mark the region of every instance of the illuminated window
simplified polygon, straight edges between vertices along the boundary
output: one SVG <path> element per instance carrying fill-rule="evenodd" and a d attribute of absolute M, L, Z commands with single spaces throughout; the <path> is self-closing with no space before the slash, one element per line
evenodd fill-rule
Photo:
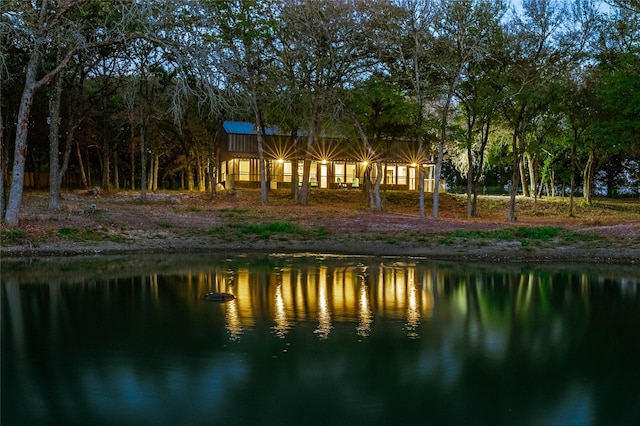
<path fill-rule="evenodd" d="M 344 178 L 344 173 L 345 169 L 343 163 L 336 163 L 335 166 L 335 182 L 344 182 L 345 176 Z"/>
<path fill-rule="evenodd" d="M 398 174 L 397 183 L 400 185 L 406 185 L 407 183 L 407 167 L 405 166 L 399 166 L 398 169 Z"/>
<path fill-rule="evenodd" d="M 249 181 L 250 179 L 250 161 L 248 160 L 239 160 L 239 175 L 238 180 L 245 181 Z"/>
<path fill-rule="evenodd" d="M 386 173 L 386 183 L 389 184 L 395 184 L 395 168 L 387 168 Z"/>
<path fill-rule="evenodd" d="M 292 166 L 291 162 L 284 162 L 283 167 L 283 175 L 284 173 L 283 180 L 285 182 L 291 182 L 292 180 Z"/>
<path fill-rule="evenodd" d="M 346 182 L 352 182 L 352 181 L 356 176 L 357 178 L 356 171 L 356 165 L 354 164 L 347 164 L 346 167 Z"/>

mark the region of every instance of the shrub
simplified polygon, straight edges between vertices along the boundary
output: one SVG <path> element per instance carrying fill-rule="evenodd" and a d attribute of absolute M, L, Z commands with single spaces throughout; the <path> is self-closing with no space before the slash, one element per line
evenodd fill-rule
<path fill-rule="evenodd" d="M 236 232 L 239 237 L 241 237 L 247 234 L 254 234 L 266 239 L 275 233 L 286 233 L 284 234 L 298 233 L 302 233 L 302 228 L 297 225 L 290 222 L 274 222 L 266 224 L 260 224 L 238 225 L 236 227 Z"/>

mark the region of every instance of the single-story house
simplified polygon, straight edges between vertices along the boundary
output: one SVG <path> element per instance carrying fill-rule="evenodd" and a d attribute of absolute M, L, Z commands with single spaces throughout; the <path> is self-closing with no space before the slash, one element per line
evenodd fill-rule
<path fill-rule="evenodd" d="M 344 138 L 322 137 L 316 143 L 311 154 L 312 160 L 309 181 L 311 187 L 331 189 L 344 188 L 361 188 L 365 178 L 371 173 L 375 178 L 377 172 L 361 143 Z M 256 130 L 253 123 L 245 122 L 225 121 L 218 133 L 218 183 L 228 189 L 260 187 L 259 160 Z M 381 184 L 388 189 L 415 191 L 419 189 L 419 166 L 425 169 L 425 192 L 433 192 L 435 165 L 433 161 L 412 161 L 416 151 L 412 142 L 404 140 L 395 140 L 382 142 L 375 147 L 377 156 L 382 159 L 384 166 L 384 178 Z M 298 179 L 302 179 L 303 171 L 303 162 L 307 141 L 304 135 L 297 137 L 279 132 L 277 128 L 266 128 L 263 137 L 263 149 L 266 162 L 267 181 L 272 189 L 290 188 L 294 179 L 293 168 L 298 167 Z M 441 188 L 445 187 L 441 181 Z"/>

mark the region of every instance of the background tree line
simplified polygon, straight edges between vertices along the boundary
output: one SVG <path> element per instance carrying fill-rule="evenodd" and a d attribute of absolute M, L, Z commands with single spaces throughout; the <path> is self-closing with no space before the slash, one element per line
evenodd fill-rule
<path fill-rule="evenodd" d="M 73 174 L 84 188 L 139 189 L 141 195 L 162 187 L 215 192 L 215 135 L 222 120 L 246 120 L 256 123 L 263 203 L 268 203 L 263 136 L 266 126 L 274 126 L 306 142 L 302 176 L 295 176 L 293 194 L 301 205 L 307 203 L 310 166 L 321 135 L 338 134 L 369 157 L 377 173 L 372 173 L 368 201 L 371 209 L 382 209 L 380 186 L 384 168 L 384 142 L 394 138 L 412 139 L 417 149 L 408 155 L 417 163 L 436 159 L 436 182 L 442 177 L 467 193 L 467 214 L 476 216 L 475 199 L 488 188 L 510 192 L 509 221 L 516 221 L 515 196 L 520 193 L 530 197 L 569 195 L 571 215 L 574 195 L 579 194 L 589 202 L 597 184 L 608 196 L 640 194 L 640 8 L 636 0 L 600 1 L 523 0 L 515 5 L 506 0 L 62 0 L 5 0 L 0 3 L 0 139 L 0 210 L 6 225 L 16 226 L 26 174 L 48 173 L 50 209 L 58 209 L 64 177 Z M 431 216 L 438 217 L 437 184 Z M 420 186 L 420 214 L 425 215 L 424 192 Z"/>

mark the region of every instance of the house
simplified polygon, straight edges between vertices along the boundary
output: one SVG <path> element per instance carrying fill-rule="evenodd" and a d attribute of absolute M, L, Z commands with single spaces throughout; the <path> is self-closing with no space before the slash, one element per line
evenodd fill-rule
<path fill-rule="evenodd" d="M 359 141 L 351 141 L 345 138 L 322 137 L 316 142 L 313 150 L 309 181 L 310 187 L 329 189 L 348 188 L 361 188 L 365 178 L 370 175 L 375 178 L 377 171 Z M 218 133 L 218 182 L 228 189 L 260 187 L 259 159 L 255 126 L 251 123 L 245 122 L 225 121 Z M 266 128 L 263 137 L 263 148 L 266 165 L 267 180 L 271 189 L 290 188 L 295 179 L 293 171 L 296 167 L 301 180 L 303 172 L 303 161 L 307 142 L 306 137 L 282 133 L 276 128 Z M 410 160 L 415 151 L 413 142 L 405 140 L 394 140 L 381 142 L 374 148 L 384 164 L 384 178 L 381 183 L 382 187 L 387 189 L 415 191 L 419 189 L 418 181 L 419 177 L 418 162 Z M 432 161 L 422 161 L 421 165 L 425 171 L 425 192 L 433 192 L 435 165 Z"/>

